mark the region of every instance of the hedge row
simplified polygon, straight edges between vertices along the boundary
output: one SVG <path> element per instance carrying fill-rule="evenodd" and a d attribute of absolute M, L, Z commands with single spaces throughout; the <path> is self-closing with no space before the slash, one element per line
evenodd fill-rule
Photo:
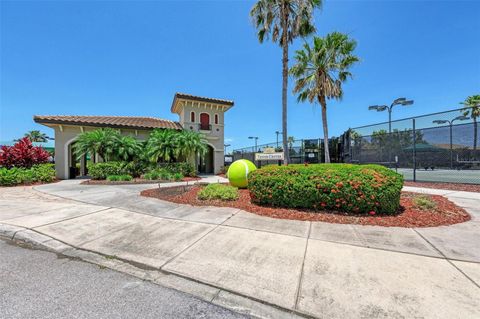
<path fill-rule="evenodd" d="M 105 162 L 90 164 L 88 166 L 88 175 L 94 179 L 101 180 L 105 179 L 109 176 L 116 175 L 130 175 L 134 177 L 140 176 L 144 174 L 148 177 L 148 176 L 157 174 L 157 172 L 161 171 L 172 178 L 177 178 L 181 179 L 185 176 L 195 176 L 195 169 L 192 164 L 183 162 L 177 163 L 172 163 L 158 164 L 158 166 L 150 167 L 141 166 L 138 162 L 122 162 L 108 161 L 110 162 Z M 154 177 L 149 179 L 155 179 Z"/>
<path fill-rule="evenodd" d="M 43 183 L 51 182 L 55 180 L 55 170 L 53 164 L 39 164 L 33 166 L 30 168 L 25 168 L 11 167 L 13 168 L 0 167 L 0 186 L 12 186 L 22 184 L 27 184 L 39 182 L 45 182 Z"/>
<path fill-rule="evenodd" d="M 328 209 L 353 213 L 369 213 L 373 211 L 377 213 L 393 214 L 399 209 L 400 201 L 400 195 L 403 184 L 403 177 L 389 169 L 378 165 L 324 164 L 305 165 L 267 166 L 250 173 L 248 186 L 253 202 L 260 204 L 280 207 L 320 209 Z"/>

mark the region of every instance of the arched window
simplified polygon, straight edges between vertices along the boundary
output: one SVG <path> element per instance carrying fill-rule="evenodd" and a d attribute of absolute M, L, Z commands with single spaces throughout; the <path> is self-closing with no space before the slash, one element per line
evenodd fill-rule
<path fill-rule="evenodd" d="M 218 114 L 215 114 L 214 119 L 214 123 L 217 124 L 218 124 Z"/>
<path fill-rule="evenodd" d="M 200 129 L 203 130 L 210 130 L 210 123 L 209 114 L 207 113 L 201 113 L 200 116 Z"/>
<path fill-rule="evenodd" d="M 191 122 L 195 122 L 195 112 L 192 111 L 190 114 L 190 120 Z"/>

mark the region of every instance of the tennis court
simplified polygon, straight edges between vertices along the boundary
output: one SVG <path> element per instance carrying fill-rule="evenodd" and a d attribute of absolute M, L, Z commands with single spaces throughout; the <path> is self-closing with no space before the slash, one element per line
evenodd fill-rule
<path fill-rule="evenodd" d="M 480 170 L 458 170 L 438 169 L 432 170 L 416 169 L 416 181 L 429 182 L 442 182 L 459 183 L 480 184 Z M 413 168 L 398 168 L 398 173 L 402 174 L 406 180 L 413 180 Z"/>

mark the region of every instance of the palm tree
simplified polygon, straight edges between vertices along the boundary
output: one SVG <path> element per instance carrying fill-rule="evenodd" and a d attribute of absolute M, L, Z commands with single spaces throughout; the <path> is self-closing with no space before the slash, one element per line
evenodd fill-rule
<path fill-rule="evenodd" d="M 28 132 L 23 136 L 28 137 L 31 142 L 47 142 L 48 138 L 48 136 L 44 133 L 41 132 L 37 130 L 33 130 Z"/>
<path fill-rule="evenodd" d="M 207 150 L 207 142 L 204 135 L 197 132 L 185 130 L 178 132 L 178 141 L 177 141 L 179 149 L 177 153 L 183 160 L 188 160 L 192 156 L 197 153 L 201 155 L 205 154 Z"/>
<path fill-rule="evenodd" d="M 118 141 L 121 137 L 120 132 L 117 130 L 110 128 L 103 128 L 92 131 L 88 131 L 80 134 L 77 139 L 75 143 L 75 153 L 79 159 L 87 153 L 94 154 L 98 154 L 102 160 L 107 161 L 111 159 L 116 153 L 116 148 L 118 145 Z"/>
<path fill-rule="evenodd" d="M 160 161 L 166 162 L 170 162 L 179 156 L 178 141 L 178 131 L 171 129 L 154 129 L 151 133 L 147 141 L 146 146 L 146 152 L 149 159 L 152 163 L 156 163 Z"/>
<path fill-rule="evenodd" d="M 116 150 L 116 155 L 121 159 L 125 161 L 132 161 L 134 158 L 139 156 L 142 150 L 142 145 L 138 140 L 131 136 L 120 136 L 117 141 Z"/>
<path fill-rule="evenodd" d="M 284 158 L 284 163 L 288 165 L 289 159 L 287 145 L 287 98 L 288 76 L 288 53 L 289 45 L 296 38 L 300 36 L 305 37 L 315 32 L 315 28 L 313 24 L 313 12 L 315 8 L 321 8 L 322 0 L 259 0 L 251 9 L 250 14 L 257 30 L 257 34 L 260 44 L 267 38 L 271 36 L 272 41 L 278 43 L 282 48 L 283 53 L 282 58 L 282 75 L 283 79 L 282 88 L 282 134 Z"/>
<path fill-rule="evenodd" d="M 466 107 L 463 110 L 463 114 L 464 116 L 468 116 L 473 120 L 474 128 L 474 134 L 473 149 L 475 152 L 477 148 L 478 132 L 477 128 L 478 126 L 477 118 L 480 117 L 480 95 L 473 95 L 466 98 L 465 101 L 460 103 Z"/>
<path fill-rule="evenodd" d="M 330 163 L 330 157 L 328 143 L 327 108 L 326 100 L 332 98 L 341 99 L 343 95 L 342 85 L 348 78 L 352 76 L 348 69 L 360 59 L 352 54 L 356 46 L 356 42 L 350 39 L 347 35 L 337 32 L 327 34 L 324 38 L 318 37 L 314 37 L 312 47 L 308 43 L 304 43 L 303 50 L 296 51 L 296 63 L 290 71 L 296 80 L 293 92 L 298 94 L 298 101 L 302 102 L 307 100 L 311 103 L 317 102 L 321 105 L 324 136 L 325 162 Z"/>

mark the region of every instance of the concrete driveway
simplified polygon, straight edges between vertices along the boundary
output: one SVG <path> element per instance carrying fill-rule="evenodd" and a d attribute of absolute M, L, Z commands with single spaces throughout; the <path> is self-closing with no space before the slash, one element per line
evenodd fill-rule
<path fill-rule="evenodd" d="M 272 219 L 230 208 L 198 207 L 179 205 L 139 196 L 139 190 L 155 187 L 150 185 L 102 186 L 80 185 L 78 181 L 64 181 L 34 188 L 24 187 L 0 189 L 0 222 L 3 226 L 3 233 L 11 237 L 39 242 L 45 246 L 67 254 L 72 250 L 103 255 L 105 259 L 126 262 L 153 276 L 153 280 L 196 294 L 211 302 L 260 316 L 278 318 L 282 316 L 306 315 L 323 318 L 480 318 L 480 194 L 427 189 L 405 188 L 410 191 L 441 194 L 468 210 L 473 217 L 472 221 L 458 225 L 415 229 L 333 224 Z M 192 289 L 193 282 L 201 286 Z"/>

